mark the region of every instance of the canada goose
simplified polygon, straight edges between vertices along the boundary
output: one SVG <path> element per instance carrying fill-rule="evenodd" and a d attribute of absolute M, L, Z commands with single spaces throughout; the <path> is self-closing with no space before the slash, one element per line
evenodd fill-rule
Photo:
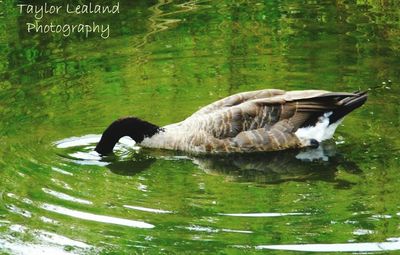
<path fill-rule="evenodd" d="M 267 151 L 276 151 L 291 148 L 300 148 L 310 146 L 318 147 L 319 142 L 331 138 L 335 130 L 345 115 L 362 105 L 367 99 L 366 92 L 347 93 L 343 92 L 332 92 L 320 90 L 286 91 L 275 89 L 267 89 L 240 93 L 222 99 L 202 108 L 186 119 L 181 122 L 160 127 L 135 117 L 122 118 L 112 123 L 104 132 L 95 149 L 99 154 L 106 155 L 111 153 L 115 145 L 122 136 L 129 136 L 137 143 L 145 147 L 168 149 L 197 153 L 221 153 Z"/>

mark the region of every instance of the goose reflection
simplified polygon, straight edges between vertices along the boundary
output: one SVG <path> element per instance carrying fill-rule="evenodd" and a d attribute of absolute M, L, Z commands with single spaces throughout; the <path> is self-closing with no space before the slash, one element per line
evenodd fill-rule
<path fill-rule="evenodd" d="M 129 176 L 133 176 L 151 167 L 152 164 L 156 162 L 157 159 L 147 153 L 134 153 L 130 159 L 130 160 L 119 161 L 117 160 L 112 162 L 111 163 L 105 166 L 112 172 L 119 175 Z"/>
<path fill-rule="evenodd" d="M 270 153 L 264 153 L 248 155 L 241 154 L 222 157 L 198 157 L 193 159 L 193 162 L 198 165 L 201 169 L 210 174 L 223 175 L 234 181 L 243 182 L 272 183 L 279 183 L 287 181 L 296 181 L 319 180 L 337 183 L 339 186 L 344 187 L 351 185 L 352 183 L 342 180 L 335 179 L 339 168 L 353 174 L 360 174 L 362 171 L 355 163 L 348 160 L 338 153 L 334 144 L 326 143 L 317 148 L 300 151 L 290 151 Z"/>
<path fill-rule="evenodd" d="M 99 140 L 99 136 L 88 135 L 83 137 L 69 138 L 56 142 L 56 146 L 64 151 L 58 155 L 69 161 L 82 165 L 92 165 L 105 166 L 116 175 L 133 176 L 150 168 L 155 161 L 172 160 L 190 160 L 202 170 L 209 174 L 225 176 L 229 180 L 240 182 L 273 183 L 279 183 L 289 181 L 298 181 L 319 180 L 336 183 L 340 187 L 345 188 L 353 184 L 343 180 L 338 180 L 336 176 L 339 169 L 352 174 L 358 174 L 363 173 L 356 164 L 337 152 L 336 145 L 333 141 L 322 142 L 318 148 L 310 148 L 299 150 L 243 154 L 217 155 L 191 155 L 180 152 L 136 147 L 131 145 L 131 140 L 121 139 L 118 145 L 114 155 L 103 157 L 94 151 L 94 144 Z"/>
<path fill-rule="evenodd" d="M 352 174 L 359 174 L 363 171 L 353 162 L 348 160 L 336 151 L 336 147 L 334 143 L 322 143 L 318 148 L 292 151 L 271 152 L 265 153 L 221 155 L 206 155 L 200 156 L 186 155 L 178 152 L 174 152 L 159 150 L 143 149 L 139 152 L 133 154 L 129 161 L 117 161 L 111 162 L 106 166 L 114 173 L 122 175 L 134 175 L 151 167 L 152 164 L 158 160 L 190 160 L 202 170 L 209 174 L 216 175 L 222 175 L 233 181 L 242 182 L 271 183 L 279 183 L 287 181 L 296 181 L 319 180 L 330 182 L 334 182 L 341 187 L 346 187 L 352 185 L 352 183 L 342 180 L 335 179 L 339 168 Z"/>

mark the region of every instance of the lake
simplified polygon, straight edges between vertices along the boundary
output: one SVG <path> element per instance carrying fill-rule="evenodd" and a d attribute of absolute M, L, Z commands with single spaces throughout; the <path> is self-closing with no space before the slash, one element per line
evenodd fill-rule
<path fill-rule="evenodd" d="M 400 141 L 399 137 L 400 115 L 400 22 L 399 1 L 360 1 L 257 1 L 237 0 L 215 1 L 177 1 L 169 0 L 147 1 L 95 1 L 100 5 L 119 6 L 119 13 L 99 13 L 71 14 L 60 9 L 59 13 L 45 13 L 39 20 L 31 13 L 21 12 L 17 5 L 20 1 L 2 0 L 0 7 L 0 254 L 286 254 L 351 252 L 397 254 L 400 250 Z M 350 92 L 360 90 L 370 91 L 367 103 L 349 115 L 339 127 L 333 139 L 324 143 L 317 149 L 231 156 L 196 156 L 178 152 L 140 148 L 125 138 L 118 145 L 114 155 L 102 158 L 93 151 L 99 136 L 112 121 L 123 116 L 136 116 L 161 126 L 181 121 L 203 106 L 234 93 L 266 88 L 292 90 L 319 89 Z M 84 25 L 109 27 L 109 38 L 98 31 L 40 32 L 28 31 L 28 22 L 63 27 Z M 23 2 L 38 5 L 61 5 L 57 0 Z"/>

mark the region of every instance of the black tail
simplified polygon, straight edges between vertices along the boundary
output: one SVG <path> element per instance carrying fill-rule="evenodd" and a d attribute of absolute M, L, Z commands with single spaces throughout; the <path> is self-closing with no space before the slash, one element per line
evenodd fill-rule
<path fill-rule="evenodd" d="M 349 113 L 361 106 L 366 102 L 368 96 L 366 91 L 361 92 L 357 91 L 356 93 L 355 91 L 353 96 L 349 96 L 343 99 L 339 102 L 339 107 L 333 111 L 332 116 L 331 114 L 329 118 L 330 120 L 330 124 L 336 122 L 341 119 Z"/>

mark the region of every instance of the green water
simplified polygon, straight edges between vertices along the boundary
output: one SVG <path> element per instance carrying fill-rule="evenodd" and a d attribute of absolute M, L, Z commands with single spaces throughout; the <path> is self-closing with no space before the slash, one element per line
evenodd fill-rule
<path fill-rule="evenodd" d="M 31 14 L 20 14 L 15 1 L 5 0 L 0 3 L 0 203 L 0 253 L 11 254 L 262 254 L 287 254 L 286 249 L 301 249 L 305 251 L 351 251 L 374 252 L 381 249 L 394 254 L 400 252 L 400 169 L 399 108 L 400 46 L 400 3 L 396 1 L 245 1 L 120 1 L 121 13 L 102 15 L 45 15 L 40 22 L 110 24 L 110 37 L 104 40 L 96 34 L 85 35 L 76 33 L 70 35 L 26 33 L 26 23 L 35 20 Z M 121 116 L 134 115 L 159 125 L 164 125 L 182 120 L 200 107 L 233 93 L 264 88 L 297 89 L 322 89 L 340 91 L 370 90 L 367 104 L 351 114 L 338 129 L 334 139 L 315 151 L 294 151 L 237 157 L 194 157 L 180 153 L 119 146 L 115 156 L 100 160 L 93 150 L 94 142 L 107 125 Z M 303 160 L 311 154 L 319 154 L 314 161 Z M 115 5 L 116 1 L 96 1 Z"/>

